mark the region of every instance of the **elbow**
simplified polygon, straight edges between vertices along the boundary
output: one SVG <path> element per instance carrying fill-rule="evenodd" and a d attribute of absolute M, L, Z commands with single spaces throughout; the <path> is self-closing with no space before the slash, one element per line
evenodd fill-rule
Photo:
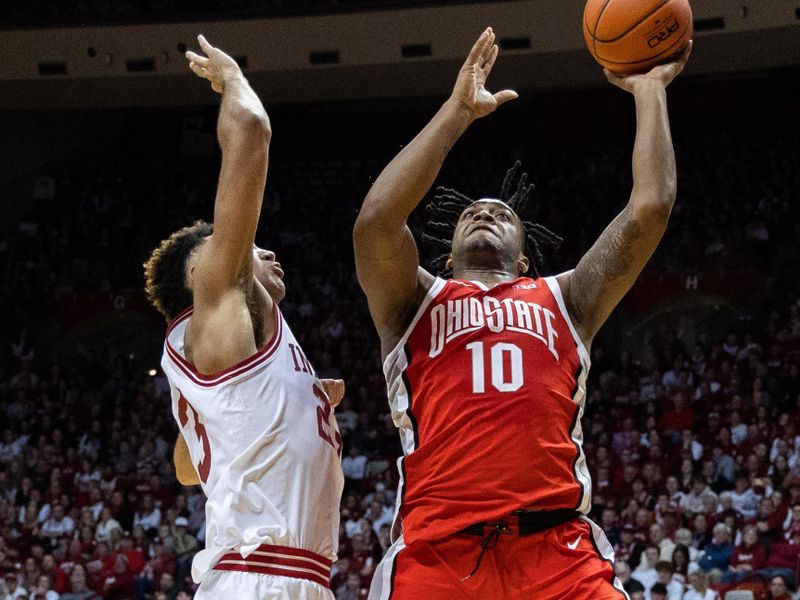
<path fill-rule="evenodd" d="M 366 236 L 369 232 L 373 230 L 377 219 L 375 218 L 374 211 L 369 210 L 365 205 L 359 212 L 356 218 L 353 228 L 353 238 L 356 244 Z"/>
<path fill-rule="evenodd" d="M 234 138 L 241 138 L 268 143 L 271 138 L 272 133 L 270 120 L 265 112 L 245 105 L 238 105 L 230 109 L 225 123 L 220 119 L 220 142 Z"/>
<path fill-rule="evenodd" d="M 653 190 L 645 191 L 640 191 L 634 190 L 631 199 L 631 203 L 639 218 L 651 221 L 667 223 L 676 199 L 677 189 L 675 185 L 666 185 Z"/>
<path fill-rule="evenodd" d="M 667 225 L 672 211 L 673 203 L 662 198 L 643 203 L 635 207 L 635 216 L 636 220 L 649 226 L 657 225 L 663 227 Z"/>
<path fill-rule="evenodd" d="M 376 228 L 383 221 L 382 212 L 379 208 L 383 203 L 380 199 L 376 199 L 371 193 L 366 197 L 362 206 L 357 216 L 354 227 L 354 236 L 367 230 Z"/>

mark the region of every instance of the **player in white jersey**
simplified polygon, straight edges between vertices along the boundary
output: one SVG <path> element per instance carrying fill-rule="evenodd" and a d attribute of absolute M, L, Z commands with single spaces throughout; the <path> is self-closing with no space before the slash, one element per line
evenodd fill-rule
<path fill-rule="evenodd" d="M 208 498 L 206 506 L 206 547 L 193 559 L 192 576 L 199 585 L 196 600 L 329 600 L 334 597 L 329 588 L 330 568 L 337 551 L 340 494 L 342 490 L 341 439 L 331 409 L 344 395 L 343 381 L 319 380 L 277 307 L 285 293 L 282 270 L 273 253 L 253 245 L 264 193 L 271 128 L 266 112 L 234 60 L 199 36 L 204 55 L 186 52 L 193 72 L 211 81 L 213 89 L 222 94 L 218 131 L 222 160 L 212 225 L 200 222 L 180 230 L 159 245 L 145 265 L 146 287 L 150 300 L 169 321 L 162 366 L 170 382 L 173 412 L 180 429 L 175 451 L 176 471 L 182 484 L 200 484 Z"/>

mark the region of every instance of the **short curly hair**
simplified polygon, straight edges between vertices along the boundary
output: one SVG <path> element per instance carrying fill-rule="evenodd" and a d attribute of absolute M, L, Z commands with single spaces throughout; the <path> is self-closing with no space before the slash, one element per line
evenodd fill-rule
<path fill-rule="evenodd" d="M 169 321 L 193 304 L 193 294 L 186 284 L 186 264 L 193 251 L 213 232 L 213 225 L 203 221 L 197 221 L 192 225 L 180 229 L 161 242 L 144 264 L 145 291 L 151 304 Z"/>

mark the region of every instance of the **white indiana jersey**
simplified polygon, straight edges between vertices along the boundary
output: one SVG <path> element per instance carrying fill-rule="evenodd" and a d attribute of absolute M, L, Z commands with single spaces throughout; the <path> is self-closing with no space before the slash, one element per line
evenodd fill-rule
<path fill-rule="evenodd" d="M 274 312 L 275 332 L 268 344 L 251 357 L 224 371 L 211 376 L 201 375 L 186 359 L 184 353 L 184 335 L 191 316 L 191 308 L 175 318 L 168 328 L 162 364 L 170 383 L 173 411 L 206 494 L 206 548 L 195 556 L 192 568 L 193 580 L 199 583 L 224 553 L 236 550 L 245 558 L 263 543 L 304 549 L 335 560 L 338 542 L 339 505 L 343 484 L 341 464 L 341 436 L 321 383 L 276 306 Z"/>

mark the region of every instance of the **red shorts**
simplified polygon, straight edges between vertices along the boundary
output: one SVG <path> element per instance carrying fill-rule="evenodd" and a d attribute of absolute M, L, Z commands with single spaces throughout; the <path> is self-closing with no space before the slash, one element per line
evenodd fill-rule
<path fill-rule="evenodd" d="M 513 600 L 623 600 L 629 598 L 613 574 L 613 551 L 601 529 L 587 519 L 579 518 L 532 535 L 519 536 L 514 518 L 508 521 L 511 531 L 497 536 L 496 544 L 486 549 L 478 569 L 472 576 L 467 577 L 475 568 L 481 549 L 481 537 L 460 533 L 435 542 L 419 541 L 406 548 L 402 537 L 396 541 L 376 570 L 369 596 L 370 600 Z"/>

